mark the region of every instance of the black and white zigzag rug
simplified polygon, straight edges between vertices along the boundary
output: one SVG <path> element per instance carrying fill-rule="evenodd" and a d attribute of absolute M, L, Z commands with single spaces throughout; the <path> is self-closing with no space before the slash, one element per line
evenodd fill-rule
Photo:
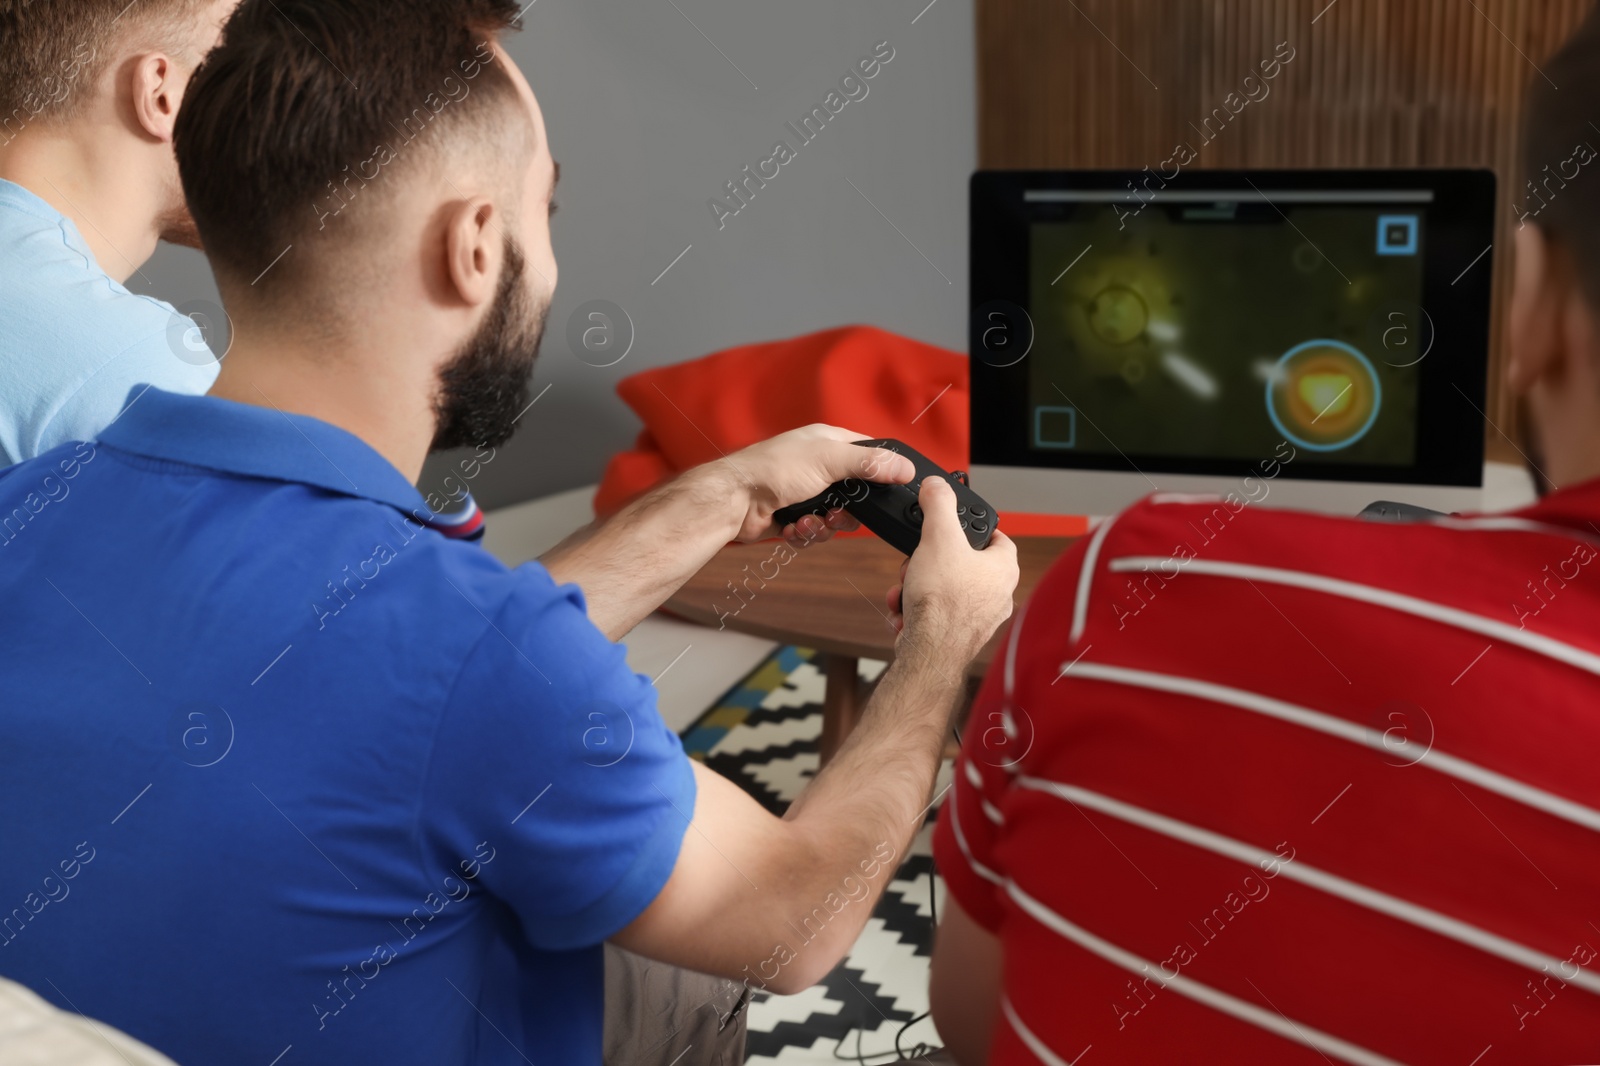
<path fill-rule="evenodd" d="M 749 1007 L 747 1061 L 754 1066 L 834 1066 L 841 1061 L 881 1066 L 897 1061 L 927 1062 L 918 1055 L 942 1042 L 925 1014 L 934 911 L 930 901 L 931 833 L 937 806 L 913 841 L 864 930 L 844 962 L 813 988 L 791 997 L 757 993 Z M 810 651 L 786 646 L 726 695 L 683 735 L 687 751 L 741 786 L 766 808 L 780 815 L 817 771 L 825 683 Z M 871 681 L 886 667 L 882 662 L 862 661 L 861 676 Z M 940 795 L 950 781 L 947 763 L 934 790 Z M 944 884 L 935 878 L 932 890 L 943 905 Z"/>

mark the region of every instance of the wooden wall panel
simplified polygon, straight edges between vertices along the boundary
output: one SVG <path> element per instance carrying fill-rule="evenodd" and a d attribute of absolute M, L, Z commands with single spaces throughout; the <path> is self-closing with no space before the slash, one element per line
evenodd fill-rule
<path fill-rule="evenodd" d="M 1518 129 L 1526 88 L 1542 75 L 1537 67 L 1579 23 L 1596 0 L 1327 0 L 978 0 L 979 165 L 989 168 L 1155 167 L 1185 140 L 1199 151 L 1196 167 L 1488 166 L 1500 176 L 1489 415 L 1500 429 L 1515 436 L 1513 403 L 1501 390 L 1511 204 L 1522 181 L 1517 163 Z M 1284 42 L 1295 48 L 1295 57 L 1270 84 L 1271 95 L 1249 105 L 1205 144 L 1194 127 Z M 1488 433 L 1490 455 L 1516 462 L 1516 453 L 1498 433 Z"/>

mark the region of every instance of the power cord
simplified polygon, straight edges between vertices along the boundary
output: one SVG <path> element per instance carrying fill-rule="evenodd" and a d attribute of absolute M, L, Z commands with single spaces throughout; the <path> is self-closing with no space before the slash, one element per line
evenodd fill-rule
<path fill-rule="evenodd" d="M 862 1048 L 864 1030 L 858 1026 L 846 1031 L 837 1041 L 833 1054 L 834 1059 L 841 1061 L 854 1061 L 860 1066 L 888 1066 L 892 1063 L 926 1061 L 928 1055 L 943 1050 L 943 1045 L 931 1045 L 919 1041 L 908 1052 L 902 1048 L 902 1041 L 907 1031 L 914 1025 L 928 1018 L 931 1012 L 925 1011 L 902 1024 L 896 1032 L 894 1040 L 894 1052 L 863 1053 Z M 936 933 L 938 924 L 937 913 L 937 879 L 935 866 L 931 858 L 928 874 L 930 889 L 930 934 Z M 840 1051 L 852 1031 L 857 1035 L 856 1053 L 841 1055 Z M 868 1063 L 868 1059 L 876 1059 L 882 1061 Z"/>

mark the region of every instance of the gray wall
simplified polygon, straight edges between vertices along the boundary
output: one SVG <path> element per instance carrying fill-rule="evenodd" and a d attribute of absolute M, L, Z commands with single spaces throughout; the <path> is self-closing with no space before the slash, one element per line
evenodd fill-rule
<path fill-rule="evenodd" d="M 640 424 L 613 391 L 620 378 L 648 367 L 678 362 L 741 343 L 788 336 L 850 322 L 868 323 L 958 350 L 965 348 L 966 183 L 976 159 L 973 0 L 763 0 L 535 0 L 509 46 L 540 100 L 563 174 L 553 232 L 560 275 L 533 392 L 550 387 L 523 420 L 519 434 L 470 485 L 485 507 L 500 506 L 595 481 L 612 453 L 630 445 Z M 636 332 L 629 355 L 614 366 L 596 367 L 614 356 L 578 358 L 568 340 L 568 324 L 582 304 L 605 299 L 625 310 Z M 784 127 L 821 104 L 843 75 L 885 39 L 895 50 L 861 99 L 847 104 L 810 143 L 803 145 Z M 135 284 L 175 302 L 217 298 L 200 255 L 164 246 Z M 744 168 L 767 158 L 781 137 L 797 155 L 722 229 L 706 203 Z M 431 459 L 422 486 L 436 488 L 457 457 Z"/>

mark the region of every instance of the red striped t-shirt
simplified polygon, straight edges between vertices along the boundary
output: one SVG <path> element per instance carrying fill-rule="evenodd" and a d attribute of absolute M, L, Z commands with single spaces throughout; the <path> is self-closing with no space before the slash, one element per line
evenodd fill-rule
<path fill-rule="evenodd" d="M 1554 494 L 1522 512 L 1399 525 L 1265 509 L 1242 500 L 1156 494 L 1098 527 L 1061 558 L 1016 617 L 970 715 L 953 791 L 936 832 L 936 856 L 954 898 L 1004 945 L 1004 990 L 990 1061 L 997 1064 L 1166 1062 L 1515 1064 L 1596 1062 L 1600 1048 L 1600 480 Z"/>

